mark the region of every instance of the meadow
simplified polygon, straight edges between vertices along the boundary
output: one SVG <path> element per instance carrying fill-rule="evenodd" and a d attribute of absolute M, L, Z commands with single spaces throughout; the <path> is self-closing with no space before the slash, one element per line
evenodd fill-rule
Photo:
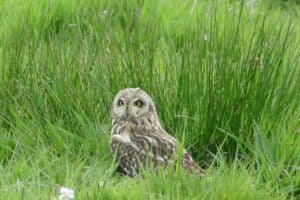
<path fill-rule="evenodd" d="M 300 199 L 300 4 L 278 1 L 239 1 L 154 0 L 150 1 L 138 0 L 88 0 L 84 1 L 66 0 L 36 1 L 2 0 L 0 7 L 0 199 L 56 199 L 59 187 L 64 186 L 74 189 L 76 199 L 257 199 Z M 136 178 L 121 177 L 113 172 L 114 166 L 108 145 L 111 125 L 110 108 L 114 95 L 125 87 L 140 87 L 149 93 L 155 101 L 160 119 L 165 129 L 180 141 L 207 172 L 203 179 L 185 173 L 181 170 L 153 173 L 149 169 Z"/>

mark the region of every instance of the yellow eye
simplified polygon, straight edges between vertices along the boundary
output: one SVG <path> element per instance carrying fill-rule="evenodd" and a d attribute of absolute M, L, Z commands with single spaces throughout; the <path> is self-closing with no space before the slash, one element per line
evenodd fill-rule
<path fill-rule="evenodd" d="M 123 106 L 124 105 L 124 101 L 120 99 L 119 99 L 117 103 L 118 106 Z"/>
<path fill-rule="evenodd" d="M 138 100 L 134 102 L 133 105 L 137 107 L 142 107 L 143 106 L 143 102 L 140 100 Z"/>

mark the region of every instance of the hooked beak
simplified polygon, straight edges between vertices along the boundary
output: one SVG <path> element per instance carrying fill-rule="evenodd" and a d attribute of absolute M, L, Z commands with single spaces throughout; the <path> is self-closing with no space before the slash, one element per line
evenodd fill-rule
<path fill-rule="evenodd" d="M 125 114 L 125 118 L 128 118 L 129 117 L 129 113 L 128 109 L 126 109 Z"/>
<path fill-rule="evenodd" d="M 128 106 L 126 106 L 126 109 L 124 115 L 123 113 L 123 118 L 127 120 L 129 118 L 130 114 Z"/>

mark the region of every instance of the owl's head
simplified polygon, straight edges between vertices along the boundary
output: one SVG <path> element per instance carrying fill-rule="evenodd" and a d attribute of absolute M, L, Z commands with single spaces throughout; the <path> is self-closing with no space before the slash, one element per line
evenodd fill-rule
<path fill-rule="evenodd" d="M 114 99 L 112 107 L 112 117 L 115 119 L 127 120 L 138 119 L 142 117 L 156 116 L 156 109 L 154 104 L 151 98 L 146 92 L 139 88 L 127 88 L 118 92 Z"/>

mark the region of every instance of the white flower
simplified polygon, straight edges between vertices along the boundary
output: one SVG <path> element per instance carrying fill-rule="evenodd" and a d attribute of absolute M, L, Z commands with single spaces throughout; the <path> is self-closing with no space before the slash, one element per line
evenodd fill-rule
<path fill-rule="evenodd" d="M 103 10 L 101 14 L 104 16 L 108 16 L 109 15 L 109 11 L 105 10 L 104 11 Z"/>
<path fill-rule="evenodd" d="M 104 18 L 108 17 L 110 13 L 109 12 L 108 10 L 104 10 L 98 14 L 98 16 L 104 19 Z"/>
<path fill-rule="evenodd" d="M 67 26 L 71 27 L 75 27 L 77 24 L 72 23 Z"/>
<path fill-rule="evenodd" d="M 72 189 L 64 187 L 61 187 L 59 192 L 60 196 L 59 194 L 59 200 L 74 200 L 75 194 L 74 196 L 74 191 Z"/>

